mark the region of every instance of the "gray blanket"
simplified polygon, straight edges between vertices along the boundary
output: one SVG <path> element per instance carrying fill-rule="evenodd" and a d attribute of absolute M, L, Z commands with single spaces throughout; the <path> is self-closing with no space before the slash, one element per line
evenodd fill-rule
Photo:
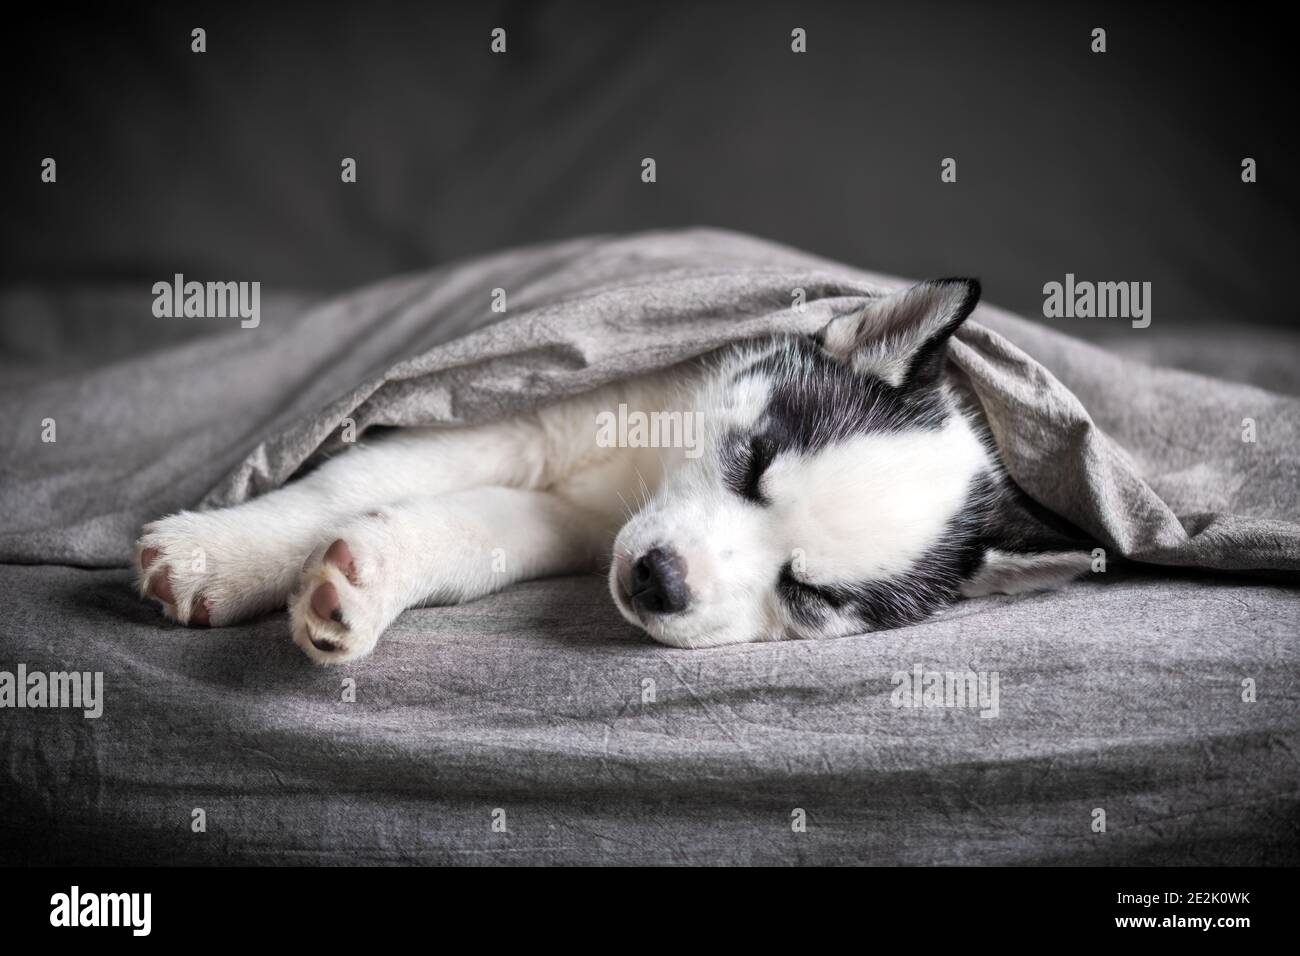
<path fill-rule="evenodd" d="M 560 243 L 446 267 L 230 331 L 53 377 L 16 376 L 0 390 L 6 436 L 0 486 L 0 557 L 7 598 L 0 610 L 0 669 L 103 671 L 104 716 L 35 709 L 0 711 L 0 846 L 17 858 L 288 861 L 701 862 L 1296 862 L 1300 599 L 1293 588 L 1300 563 L 1300 401 L 1290 396 L 1130 362 L 983 305 L 955 344 L 952 358 L 978 394 L 1010 472 L 1028 493 L 1093 536 L 1108 549 L 1108 571 L 1054 595 L 970 602 L 919 626 L 847 639 L 688 652 L 656 647 L 620 621 L 595 578 L 531 583 L 467 606 L 407 612 L 369 660 L 339 671 L 312 669 L 287 642 L 284 616 L 215 632 L 174 629 L 130 594 L 122 566 L 140 523 L 170 509 L 233 503 L 278 486 L 315 455 L 336 450 L 345 417 L 359 427 L 479 422 L 775 330 L 812 330 L 898 282 L 732 234 L 697 231 Z M 999 675 L 1000 712 L 895 707 L 896 675 L 915 668 Z M 1203 569 L 1194 579 L 1152 572 L 1153 565 Z M 494 288 L 506 292 L 505 316 L 490 311 Z M 56 422 L 57 442 L 41 441 L 46 419 Z M 804 289 L 805 310 L 791 309 L 792 290 Z M 343 702 L 345 678 L 355 681 L 356 702 Z M 1208 571 L 1268 572 L 1233 580 Z"/>
<path fill-rule="evenodd" d="M 140 524 L 165 510 L 234 503 L 283 484 L 315 451 L 337 448 L 339 425 L 348 416 L 361 432 L 375 425 L 460 424 L 482 421 L 698 355 L 734 340 L 773 331 L 811 331 L 897 282 L 733 234 L 702 230 L 613 240 L 584 240 L 512 252 L 384 283 L 311 309 L 272 328 L 259 326 L 5 394 L 9 437 L 0 502 L 0 560 L 119 565 Z M 1029 494 L 1123 556 L 1154 563 L 1229 569 L 1300 569 L 1300 401 L 1181 373 L 1141 368 L 983 305 L 953 348 L 954 361 L 976 387 L 1010 473 Z M 494 288 L 505 291 L 506 314 L 491 311 Z M 54 419 L 58 441 L 45 441 L 41 421 Z M 795 289 L 803 290 L 804 310 L 791 308 Z M 1255 441 L 1242 439 L 1253 421 Z"/>

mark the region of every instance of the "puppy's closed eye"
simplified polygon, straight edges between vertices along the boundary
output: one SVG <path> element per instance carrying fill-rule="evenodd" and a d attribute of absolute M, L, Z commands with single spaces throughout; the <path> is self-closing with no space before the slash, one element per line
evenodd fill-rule
<path fill-rule="evenodd" d="M 737 445 L 728 457 L 725 468 L 727 482 L 738 495 L 757 504 L 767 504 L 768 500 L 762 493 L 761 484 L 763 476 L 776 455 L 776 446 L 771 440 L 761 435 L 752 435 L 746 444 L 740 445 L 741 439 L 737 439 Z"/>
<path fill-rule="evenodd" d="M 792 566 L 788 563 L 782 568 L 777 585 L 777 590 L 785 600 L 793 605 L 805 607 L 820 606 L 839 608 L 845 603 L 843 598 L 833 590 L 799 580 L 794 574 Z"/>

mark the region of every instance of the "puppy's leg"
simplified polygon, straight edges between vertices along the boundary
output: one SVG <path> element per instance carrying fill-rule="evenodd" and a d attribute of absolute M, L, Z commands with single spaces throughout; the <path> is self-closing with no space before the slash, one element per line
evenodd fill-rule
<path fill-rule="evenodd" d="M 518 581 L 595 568 L 606 551 L 611 531 L 608 516 L 578 507 L 561 496 L 548 492 L 490 487 L 413 500 L 370 513 L 338 529 L 338 534 L 319 546 L 306 567 L 289 604 L 294 642 L 317 663 L 340 663 L 369 654 L 384 630 L 404 609 L 426 603 L 447 604 L 471 600 Z"/>
<path fill-rule="evenodd" d="M 394 433 L 336 456 L 302 479 L 239 506 L 219 510 L 177 513 L 145 526 L 134 550 L 140 596 L 157 600 L 168 617 L 183 623 L 223 626 L 284 606 L 303 567 L 303 560 L 349 518 L 385 502 L 484 485 L 528 485 L 538 483 L 545 464 L 543 431 L 535 418 L 526 417 L 485 426 L 460 429 L 410 429 Z"/>
<path fill-rule="evenodd" d="M 283 606 L 302 566 L 303 558 L 327 531 L 332 513 L 326 499 L 290 486 L 237 507 L 201 512 L 181 512 L 145 525 L 134 549 L 140 596 L 158 601 L 167 617 L 185 624 L 224 626 Z"/>

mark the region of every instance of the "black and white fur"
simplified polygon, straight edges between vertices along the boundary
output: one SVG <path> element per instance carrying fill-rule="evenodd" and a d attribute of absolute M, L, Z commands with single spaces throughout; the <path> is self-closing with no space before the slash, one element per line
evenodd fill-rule
<path fill-rule="evenodd" d="M 175 514 L 145 527 L 135 550 L 140 590 L 181 623 L 226 625 L 288 605 L 294 641 L 314 662 L 339 663 L 369 654 L 388 625 L 407 607 L 472 600 L 518 581 L 609 566 L 610 593 L 623 616 L 662 644 L 692 648 L 761 640 L 842 635 L 914 623 L 964 596 L 1051 588 L 1089 569 L 1090 556 L 1076 539 L 1048 527 L 1005 476 L 975 411 L 946 373 L 947 342 L 978 301 L 979 285 L 971 280 L 940 280 L 873 300 L 862 313 L 833 320 L 816 337 L 776 336 L 727 349 L 710 359 L 599 389 L 509 420 L 475 427 L 404 429 L 335 457 L 297 482 L 232 509 Z M 622 404 L 641 410 L 699 411 L 702 428 L 696 449 L 607 447 L 596 440 L 598 416 Z"/>

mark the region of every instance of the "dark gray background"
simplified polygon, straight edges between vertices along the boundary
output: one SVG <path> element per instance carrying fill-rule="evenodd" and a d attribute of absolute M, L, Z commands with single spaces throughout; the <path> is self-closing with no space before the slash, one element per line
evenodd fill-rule
<path fill-rule="evenodd" d="M 587 233 L 702 224 L 745 230 L 868 268 L 909 276 L 978 274 L 990 300 L 1030 315 L 1041 315 L 1042 283 L 1064 277 L 1153 282 L 1154 322 L 1291 323 L 1300 202 L 1287 164 L 1295 152 L 1294 122 L 1276 103 L 1297 87 L 1290 34 L 1263 8 L 1086 4 L 873 3 L 509 4 L 112 4 L 102 9 L 50 6 L 10 21 L 3 44 L 9 118 L 0 163 L 4 286 L 118 280 L 148 302 L 148 285 L 177 271 L 199 280 L 259 280 L 271 286 L 333 290 L 501 247 Z M 345 155 L 359 162 L 359 183 L 342 185 L 338 165 Z M 508 30 L 509 53 L 488 52 L 494 25 Z M 1109 53 L 1089 52 L 1092 27 L 1108 29 Z M 40 160 L 57 158 L 59 183 L 40 183 Z M 808 30 L 808 54 L 790 53 L 790 29 Z M 208 53 L 191 54 L 189 30 L 207 28 Z M 958 159 L 958 183 L 940 183 L 940 160 Z M 640 183 L 640 159 L 656 158 L 659 182 Z M 1258 184 L 1239 180 L 1244 155 L 1259 162 Z"/>

